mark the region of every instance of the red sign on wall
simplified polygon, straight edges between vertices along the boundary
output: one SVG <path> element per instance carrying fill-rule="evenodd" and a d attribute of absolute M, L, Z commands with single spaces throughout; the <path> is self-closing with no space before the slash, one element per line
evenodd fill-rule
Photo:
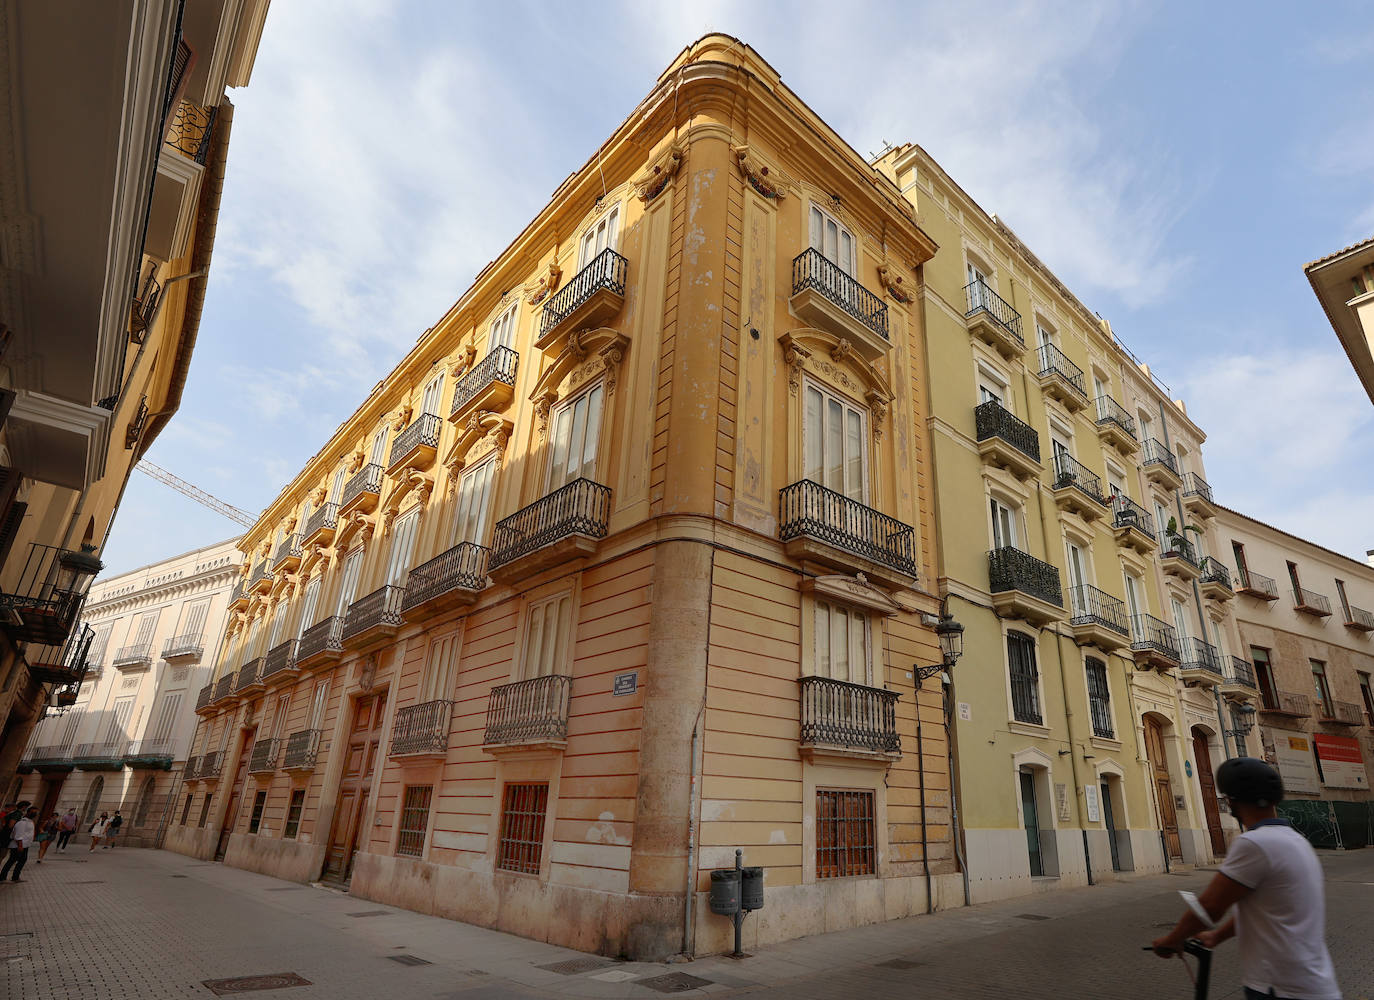
<path fill-rule="evenodd" d="M 1323 781 L 1326 786 L 1336 787 L 1369 789 L 1369 783 L 1359 743 L 1356 738 L 1317 733 L 1313 735 L 1314 748 L 1321 766 Z"/>

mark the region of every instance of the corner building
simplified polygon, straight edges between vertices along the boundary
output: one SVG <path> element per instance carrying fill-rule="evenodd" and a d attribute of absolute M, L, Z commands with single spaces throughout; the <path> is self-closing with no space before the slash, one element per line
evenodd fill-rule
<path fill-rule="evenodd" d="M 608 954 L 645 958 L 728 948 L 729 921 L 708 913 L 709 871 L 733 865 L 735 848 L 766 871 L 767 905 L 744 924 L 750 945 L 917 913 L 963 901 L 953 854 L 948 748 L 939 684 L 914 685 L 913 666 L 939 663 L 923 329 L 909 291 L 936 247 L 896 188 L 820 121 L 746 44 L 713 34 L 685 49 L 638 108 L 384 380 L 241 540 L 246 559 L 216 677 L 197 699 L 201 721 L 186 782 L 192 801 L 166 839 L 173 849 L 285 877 L 346 882 L 353 894 Z"/>

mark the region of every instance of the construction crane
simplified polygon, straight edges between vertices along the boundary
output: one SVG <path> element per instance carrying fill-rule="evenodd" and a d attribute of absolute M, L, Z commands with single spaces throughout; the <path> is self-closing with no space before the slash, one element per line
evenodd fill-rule
<path fill-rule="evenodd" d="M 214 511 L 246 528 L 250 528 L 257 522 L 257 516 L 224 502 L 145 459 L 136 464 L 137 469 L 152 478 L 174 489 L 207 508 Z"/>

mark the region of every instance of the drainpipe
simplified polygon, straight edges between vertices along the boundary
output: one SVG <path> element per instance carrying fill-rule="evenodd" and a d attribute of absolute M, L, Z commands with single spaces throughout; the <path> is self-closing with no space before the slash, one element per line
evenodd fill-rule
<path fill-rule="evenodd" d="M 1074 716 L 1068 695 L 1063 647 L 1064 636 L 1055 633 L 1057 641 L 1056 646 L 1060 666 L 1061 692 L 1069 741 L 1069 758 L 1074 788 L 1075 811 L 1078 813 L 1079 825 L 1084 853 L 1088 885 L 1094 885 L 1088 835 L 1085 823 L 1086 819 L 1079 801 L 1080 793 L 1086 797 L 1079 775 L 1074 728 Z"/>
<path fill-rule="evenodd" d="M 954 753 L 954 743 L 955 735 L 952 722 L 952 709 L 956 703 L 954 697 L 953 681 L 952 677 L 942 685 L 944 717 L 947 751 L 947 766 L 950 782 L 952 837 L 955 853 L 961 869 L 965 907 L 971 906 L 970 878 L 963 848 L 963 839 L 958 808 L 958 783 L 956 776 Z"/>
<path fill-rule="evenodd" d="M 687 865 L 684 904 L 683 954 L 689 958 L 693 956 L 695 944 L 695 933 L 693 921 L 696 886 L 696 867 L 698 820 L 700 805 L 700 771 L 699 752 L 703 754 L 701 732 L 709 687 L 709 675 L 711 639 L 711 617 L 708 613 L 706 642 L 702 654 L 705 660 L 705 674 L 701 704 L 693 727 L 690 764 L 687 842 Z M 713 594 L 717 549 L 713 545 L 711 553 L 710 579 L 709 584 Z"/>
<path fill-rule="evenodd" d="M 927 914 L 934 913 L 932 883 L 928 854 L 929 848 L 927 830 L 927 811 L 925 795 L 925 782 L 921 711 L 919 703 L 919 686 L 913 692 L 916 715 L 916 733 L 918 764 L 918 792 L 920 799 L 920 810 L 921 840 L 923 855 L 923 865 L 927 898 Z"/>

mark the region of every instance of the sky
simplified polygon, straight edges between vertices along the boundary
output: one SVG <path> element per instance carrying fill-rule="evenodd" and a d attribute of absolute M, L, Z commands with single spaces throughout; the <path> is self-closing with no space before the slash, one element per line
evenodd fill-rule
<path fill-rule="evenodd" d="M 779 71 L 785 83 L 864 155 L 907 140 L 919 143 L 989 212 L 999 215 L 1155 372 L 1208 435 L 1203 462 L 1219 502 L 1358 559 L 1374 544 L 1374 412 L 1302 272 L 1303 264 L 1374 233 L 1374 25 L 1364 4 L 1112 3 L 831 3 L 710 0 L 688 4 L 278 0 L 271 7 L 250 85 L 233 91 L 234 127 L 207 298 L 181 410 L 149 451 L 148 459 L 241 509 L 261 511 L 378 383 L 641 100 L 680 49 L 709 30 L 740 36 Z M 103 554 L 108 576 L 232 535 L 234 524 L 136 473 Z"/>

